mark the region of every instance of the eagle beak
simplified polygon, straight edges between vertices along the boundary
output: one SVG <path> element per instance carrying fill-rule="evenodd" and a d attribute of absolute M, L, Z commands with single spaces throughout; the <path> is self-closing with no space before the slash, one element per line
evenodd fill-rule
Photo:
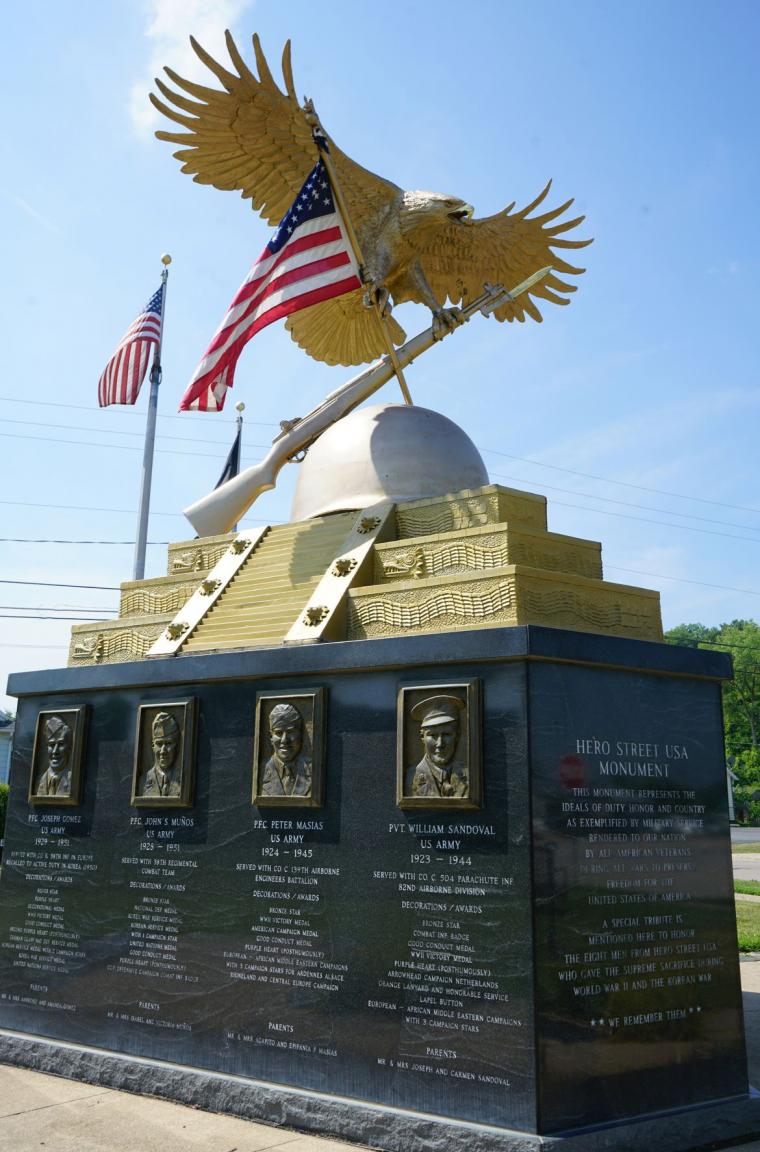
<path fill-rule="evenodd" d="M 474 207 L 468 204 L 464 204 L 452 212 L 448 214 L 450 218 L 455 220 L 458 222 L 469 222 L 472 218 L 474 214 Z"/>

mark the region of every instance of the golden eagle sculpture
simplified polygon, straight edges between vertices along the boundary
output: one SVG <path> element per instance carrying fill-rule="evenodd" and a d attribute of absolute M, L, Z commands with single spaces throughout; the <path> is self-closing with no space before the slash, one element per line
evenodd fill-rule
<path fill-rule="evenodd" d="M 330 364 L 357 365 L 380 357 L 386 350 L 381 329 L 367 304 L 379 303 L 396 344 L 404 342 L 405 334 L 390 313 L 391 305 L 411 301 L 429 306 L 440 335 L 459 321 L 456 306 L 475 298 L 487 281 L 514 285 L 548 264 L 553 271 L 519 299 L 505 303 L 494 313 L 499 320 L 543 320 L 535 298 L 564 305 L 575 288 L 556 273 L 576 275 L 583 271 L 560 258 L 552 249 L 581 248 L 592 241 L 562 238 L 585 217 L 557 222 L 573 200 L 535 217 L 529 216 L 546 198 L 551 181 L 528 206 L 514 212 L 514 203 L 493 216 L 474 220 L 472 207 L 460 198 L 427 191 L 405 191 L 353 161 L 327 136 L 327 142 L 346 205 L 362 251 L 364 288 L 304 309 L 285 321 L 294 340 L 312 357 Z M 182 146 L 174 155 L 196 182 L 241 193 L 271 226 L 276 226 L 288 210 L 316 159 L 313 105 L 300 106 L 293 82 L 289 41 L 281 58 L 285 92 L 275 82 L 257 36 L 252 37 L 258 76 L 247 65 L 228 31 L 226 41 L 234 71 L 227 70 L 191 38 L 193 50 L 222 85 L 221 91 L 184 79 L 168 67 L 164 70 L 182 95 L 157 78 L 157 85 L 168 104 L 151 93 L 152 104 L 182 128 L 182 132 L 157 131 L 158 138 Z"/>

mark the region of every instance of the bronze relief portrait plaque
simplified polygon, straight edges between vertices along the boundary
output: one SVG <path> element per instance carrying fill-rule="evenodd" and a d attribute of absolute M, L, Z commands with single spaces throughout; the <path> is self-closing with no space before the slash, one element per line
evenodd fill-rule
<path fill-rule="evenodd" d="M 195 735 L 197 704 L 195 697 L 184 701 L 142 705 L 138 707 L 131 805 L 143 807 L 190 807 L 193 801 L 195 765 Z"/>
<path fill-rule="evenodd" d="M 310 692 L 285 695 L 274 692 L 257 693 L 256 703 L 252 803 L 257 806 L 322 807 L 324 791 L 323 738 L 324 688 L 318 688 Z"/>
<path fill-rule="evenodd" d="M 33 804 L 60 805 L 77 805 L 81 802 L 84 735 L 87 706 L 73 708 L 40 711 L 37 718 L 30 776 L 28 800 Z"/>
<path fill-rule="evenodd" d="M 402 808 L 479 808 L 482 800 L 482 775 L 480 745 L 480 703 L 479 680 L 473 679 L 455 684 L 433 684 L 403 687 L 399 690 L 397 709 L 397 805 Z"/>

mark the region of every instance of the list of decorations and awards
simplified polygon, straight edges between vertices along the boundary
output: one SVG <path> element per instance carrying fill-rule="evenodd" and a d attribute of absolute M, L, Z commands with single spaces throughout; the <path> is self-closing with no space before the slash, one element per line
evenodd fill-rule
<path fill-rule="evenodd" d="M 27 811 L 24 838 L 6 852 L 3 863 L 10 889 L 16 898 L 11 905 L 5 935 L 0 946 L 14 976 L 14 987 L 0 992 L 0 1001 L 51 1011 L 76 1013 L 78 1004 L 60 991 L 63 978 L 79 971 L 87 961 L 89 940 L 84 931 L 82 911 L 86 893 L 99 878 L 99 870 L 81 813 L 62 810 L 53 812 Z"/>

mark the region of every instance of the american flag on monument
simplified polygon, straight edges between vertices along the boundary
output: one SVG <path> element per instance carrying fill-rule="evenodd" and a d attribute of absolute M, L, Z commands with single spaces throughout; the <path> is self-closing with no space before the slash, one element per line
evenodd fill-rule
<path fill-rule="evenodd" d="M 114 404 L 135 404 L 147 369 L 152 347 L 159 343 L 161 328 L 162 287 L 158 288 L 141 312 L 126 331 L 100 377 L 98 388 L 98 403 L 102 407 Z"/>
<path fill-rule="evenodd" d="M 296 199 L 242 285 L 204 355 L 180 403 L 180 410 L 219 411 L 223 407 L 227 389 L 232 386 L 236 364 L 244 346 L 257 331 L 271 323 L 319 302 L 339 296 L 361 286 L 357 264 L 334 201 L 326 171 L 321 159 L 308 176 Z"/>

